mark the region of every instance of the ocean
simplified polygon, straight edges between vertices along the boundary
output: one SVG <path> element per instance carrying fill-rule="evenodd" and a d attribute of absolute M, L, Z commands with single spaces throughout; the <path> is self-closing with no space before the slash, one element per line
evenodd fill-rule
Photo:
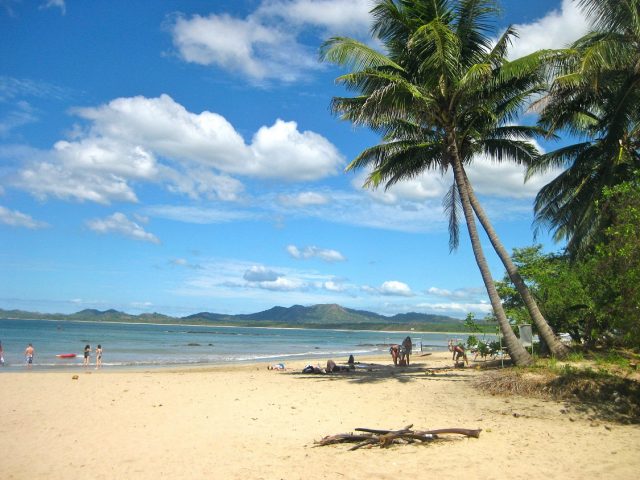
<path fill-rule="evenodd" d="M 234 364 L 257 362 L 283 362 L 298 358 L 317 358 L 319 363 L 324 364 L 328 358 L 343 362 L 352 354 L 358 362 L 360 357 L 387 353 L 389 344 L 400 342 L 409 334 L 417 351 L 446 351 L 449 337 L 466 342 L 466 335 L 416 332 L 395 332 L 247 327 L 230 327 L 175 324 L 146 324 L 0 319 L 0 340 L 4 349 L 5 371 L 25 370 L 24 350 L 30 342 L 35 349 L 33 369 L 47 369 L 82 368 L 82 351 L 87 343 L 92 347 L 91 364 L 95 363 L 94 350 L 99 343 L 103 347 L 103 368 L 158 367 Z M 62 359 L 55 355 L 76 353 L 76 358 Z"/>

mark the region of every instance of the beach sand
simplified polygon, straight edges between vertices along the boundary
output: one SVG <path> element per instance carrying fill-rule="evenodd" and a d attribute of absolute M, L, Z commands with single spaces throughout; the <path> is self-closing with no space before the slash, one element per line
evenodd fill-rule
<path fill-rule="evenodd" d="M 410 368 L 393 368 L 390 357 L 356 359 L 376 362 L 385 366 L 350 374 L 303 375 L 304 360 L 288 364 L 286 373 L 267 370 L 267 364 L 174 371 L 102 371 L 0 373 L 1 408 L 0 425 L 0 479 L 67 479 L 72 477 L 98 479 L 373 479 L 428 478 L 537 479 L 636 478 L 640 469 L 640 425 L 621 425 L 591 418 L 586 413 L 566 412 L 564 403 L 512 396 L 507 398 L 477 392 L 470 383 L 473 377 L 482 373 L 473 368 L 453 369 L 448 352 L 414 358 Z M 357 427 L 396 429 L 411 424 L 418 430 L 455 427 L 483 429 L 478 439 L 451 435 L 425 445 L 416 444 L 348 451 L 350 444 L 316 447 L 313 442 L 327 435 L 350 432 Z"/>

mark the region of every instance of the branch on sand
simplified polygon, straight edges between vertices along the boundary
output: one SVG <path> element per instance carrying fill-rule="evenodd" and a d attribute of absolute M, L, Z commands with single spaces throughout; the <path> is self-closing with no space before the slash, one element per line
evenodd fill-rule
<path fill-rule="evenodd" d="M 404 428 L 399 430 L 386 430 L 363 428 L 356 428 L 355 431 L 364 433 L 359 434 L 349 433 L 339 434 L 327 436 L 320 440 L 315 442 L 317 446 L 323 446 L 341 443 L 357 443 L 348 450 L 352 451 L 367 446 L 373 446 L 377 445 L 383 448 L 389 447 L 393 444 L 405 444 L 419 442 L 429 442 L 438 439 L 439 435 L 448 434 L 458 434 L 470 437 L 479 438 L 481 429 L 448 428 L 432 430 L 420 431 L 410 430 L 414 425 L 409 425 Z"/>

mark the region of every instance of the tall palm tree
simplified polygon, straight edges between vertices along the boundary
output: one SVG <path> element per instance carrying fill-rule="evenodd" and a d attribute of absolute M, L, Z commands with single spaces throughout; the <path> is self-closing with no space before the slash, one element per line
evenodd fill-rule
<path fill-rule="evenodd" d="M 514 33 L 510 28 L 493 46 L 489 35 L 488 17 L 496 13 L 494 2 L 488 0 L 434 1 L 378 0 L 372 11 L 374 20 L 371 33 L 383 42 L 387 53 L 383 54 L 355 40 L 341 37 L 331 39 L 322 46 L 321 58 L 351 68 L 352 72 L 338 78 L 338 82 L 361 94 L 352 98 L 337 97 L 332 100 L 332 110 L 353 123 L 368 126 L 382 134 L 384 142 L 362 152 L 346 169 L 350 170 L 367 167 L 372 169 L 365 185 L 375 187 L 383 183 L 388 187 L 404 179 L 414 177 L 428 170 L 453 171 L 454 182 L 445 200 L 450 219 L 451 247 L 456 248 L 458 239 L 457 222 L 461 205 L 475 257 L 507 347 L 516 364 L 530 364 L 531 358 L 517 340 L 505 315 L 480 244 L 474 216 L 474 202 L 481 218 L 489 225 L 470 186 L 464 167 L 479 152 L 490 154 L 498 160 L 509 158 L 528 163 L 537 152 L 528 139 L 541 130 L 529 127 L 508 126 L 525 99 L 538 88 L 537 59 L 533 57 L 516 62 L 506 62 L 505 52 Z"/>
<path fill-rule="evenodd" d="M 542 107 L 540 125 L 552 131 L 565 130 L 578 138 L 579 142 L 556 150 L 540 157 L 529 168 L 529 175 L 560 166 L 565 169 L 559 176 L 540 190 L 535 203 L 537 228 L 547 227 L 553 230 L 556 240 L 567 240 L 567 250 L 575 257 L 588 250 L 599 240 L 608 220 L 598 213 L 597 202 L 601 201 L 604 188 L 631 179 L 634 171 L 640 168 L 640 0 L 579 0 L 579 5 L 592 21 L 595 29 L 576 42 L 559 56 L 554 69 L 555 78 L 547 95 L 539 103 Z"/>

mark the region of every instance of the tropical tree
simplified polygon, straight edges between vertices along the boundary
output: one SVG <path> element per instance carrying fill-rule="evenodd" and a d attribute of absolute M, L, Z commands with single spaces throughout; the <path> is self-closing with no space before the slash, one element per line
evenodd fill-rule
<path fill-rule="evenodd" d="M 539 124 L 552 132 L 564 130 L 578 139 L 578 143 L 563 147 L 540 157 L 529 167 L 529 175 L 559 167 L 565 169 L 558 177 L 541 189 L 536 198 L 535 205 L 537 227 L 552 229 L 556 240 L 567 240 L 567 250 L 574 257 L 589 251 L 600 241 L 607 226 L 605 218 L 599 214 L 596 206 L 606 188 L 629 180 L 640 166 L 640 0 L 579 0 L 578 3 L 591 20 L 594 27 L 592 31 L 555 57 L 551 70 L 555 78 L 547 95 L 537 103 L 542 107 Z"/>
<path fill-rule="evenodd" d="M 496 14 L 495 2 L 487 0 L 434 1 L 378 0 L 373 9 L 372 35 L 384 44 L 386 55 L 351 38 L 335 37 L 324 43 L 321 58 L 350 68 L 351 72 L 338 78 L 338 83 L 361 94 L 355 97 L 337 97 L 332 100 L 332 110 L 344 119 L 381 133 L 383 143 L 364 150 L 346 169 L 371 168 L 365 186 L 376 187 L 384 183 L 387 188 L 402 180 L 433 170 L 442 172 L 453 171 L 453 183 L 444 201 L 449 218 L 451 250 L 458 245 L 458 223 L 461 207 L 476 260 L 507 347 L 516 364 L 530 364 L 531 358 L 517 340 L 503 309 L 482 250 L 474 217 L 474 208 L 484 226 L 490 225 L 473 192 L 465 170 L 476 154 L 488 154 L 498 161 L 508 159 L 529 163 L 537 153 L 529 139 L 542 131 L 536 127 L 509 126 L 527 97 L 538 91 L 539 81 L 537 66 L 540 54 L 512 62 L 505 60 L 506 50 L 515 32 L 509 28 L 495 44 L 489 35 L 491 30 L 490 17 Z"/>

